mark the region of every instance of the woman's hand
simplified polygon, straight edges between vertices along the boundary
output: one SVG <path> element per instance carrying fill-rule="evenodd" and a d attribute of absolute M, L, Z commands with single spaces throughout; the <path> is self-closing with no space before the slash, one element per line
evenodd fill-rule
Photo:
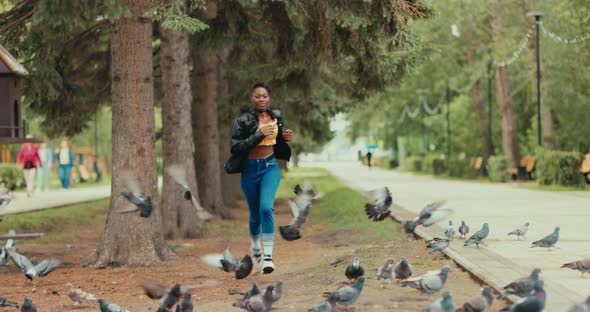
<path fill-rule="evenodd" d="M 276 135 L 275 134 L 275 129 L 273 125 L 273 124 L 268 123 L 270 124 L 265 124 L 261 126 L 260 127 L 260 131 L 266 136 Z"/>
<path fill-rule="evenodd" d="M 283 138 L 288 142 L 292 140 L 293 138 L 293 131 L 289 129 L 287 129 L 282 132 L 282 134 Z"/>

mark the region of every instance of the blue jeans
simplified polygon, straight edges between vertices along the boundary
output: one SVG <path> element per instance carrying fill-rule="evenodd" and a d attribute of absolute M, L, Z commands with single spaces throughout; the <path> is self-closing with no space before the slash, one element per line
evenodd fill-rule
<path fill-rule="evenodd" d="M 272 158 L 271 160 L 261 159 L 250 159 L 246 160 L 242 173 L 241 180 L 241 187 L 247 201 L 250 212 L 250 235 L 253 237 L 258 237 L 262 231 L 263 239 L 274 239 L 275 226 L 274 225 L 274 203 L 276 192 L 280 182 L 280 169 L 276 159 Z"/>
<path fill-rule="evenodd" d="M 71 173 L 72 165 L 61 165 L 60 163 L 58 173 L 62 186 L 65 190 L 69 188 L 69 182 Z"/>

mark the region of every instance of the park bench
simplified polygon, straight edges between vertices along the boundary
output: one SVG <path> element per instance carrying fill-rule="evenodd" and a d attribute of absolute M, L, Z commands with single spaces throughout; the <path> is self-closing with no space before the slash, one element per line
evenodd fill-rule
<path fill-rule="evenodd" d="M 584 176 L 586 180 L 586 182 L 590 184 L 590 153 L 586 154 L 581 164 L 581 166 L 579 170 Z"/>
<path fill-rule="evenodd" d="M 485 176 L 487 176 L 487 170 L 484 164 L 484 158 L 480 156 L 481 157 L 472 157 L 470 160 L 469 168 L 479 172 L 481 174 Z"/>
<path fill-rule="evenodd" d="M 513 180 L 521 179 L 522 180 L 526 179 L 528 180 L 532 180 L 532 173 L 535 169 L 536 161 L 537 160 L 535 156 L 527 155 L 521 158 L 520 163 L 518 168 L 509 168 L 507 173 L 511 174 Z"/>

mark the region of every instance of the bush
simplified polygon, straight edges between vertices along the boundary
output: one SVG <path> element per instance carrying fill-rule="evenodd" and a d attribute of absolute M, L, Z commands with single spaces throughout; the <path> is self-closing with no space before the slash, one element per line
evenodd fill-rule
<path fill-rule="evenodd" d="M 16 164 L 0 164 L 0 184 L 1 184 L 12 190 L 24 187 L 25 183 L 23 172 L 20 166 Z"/>
<path fill-rule="evenodd" d="M 489 179 L 494 182 L 505 182 L 509 180 L 510 176 L 507 171 L 508 167 L 508 162 L 506 156 L 491 156 L 488 160 L 488 171 Z"/>
<path fill-rule="evenodd" d="M 419 156 L 411 156 L 406 159 L 403 167 L 405 171 L 408 171 L 419 172 L 423 170 L 423 157 Z"/>
<path fill-rule="evenodd" d="M 445 173 L 446 173 L 446 162 L 442 155 L 430 154 L 425 157 L 424 156 L 423 167 L 423 171 L 434 175 L 441 175 Z"/>
<path fill-rule="evenodd" d="M 392 156 L 383 156 L 376 159 L 376 166 L 379 167 L 390 169 L 392 168 L 396 168 L 398 164 L 397 165 L 397 160 Z"/>
<path fill-rule="evenodd" d="M 537 153 L 538 155 L 538 160 L 536 166 L 536 172 L 537 180 L 540 185 L 550 185 L 555 184 L 565 186 L 584 187 L 585 183 L 584 178 L 579 172 L 578 169 L 580 168 L 582 156 L 579 152 L 555 151 L 539 149 Z"/>
<path fill-rule="evenodd" d="M 449 176 L 454 177 L 458 177 L 470 179 L 474 179 L 479 176 L 480 172 L 472 167 L 471 159 L 467 158 L 460 159 L 458 158 L 451 158 L 448 162 L 448 170 Z"/>

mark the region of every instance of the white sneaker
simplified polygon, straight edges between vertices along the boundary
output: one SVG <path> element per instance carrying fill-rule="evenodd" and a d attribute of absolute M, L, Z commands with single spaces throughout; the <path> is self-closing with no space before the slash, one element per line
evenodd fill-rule
<path fill-rule="evenodd" d="M 262 266 L 263 274 L 268 274 L 272 273 L 275 269 L 275 266 L 273 261 L 271 257 L 267 256 L 266 255 L 262 261 Z"/>
<path fill-rule="evenodd" d="M 254 253 L 256 252 L 252 248 L 250 249 L 252 256 L 253 260 L 255 264 L 256 265 L 261 266 L 262 258 L 261 250 L 258 250 L 258 253 Z"/>

